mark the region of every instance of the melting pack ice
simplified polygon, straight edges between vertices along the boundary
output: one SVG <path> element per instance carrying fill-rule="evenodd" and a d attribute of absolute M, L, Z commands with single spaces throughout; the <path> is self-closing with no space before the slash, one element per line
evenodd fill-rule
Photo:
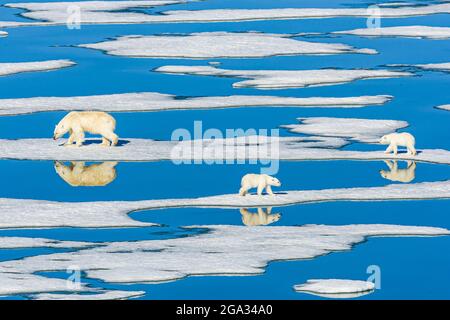
<path fill-rule="evenodd" d="M 36 22 L 24 22 L 8 21 L 0 22 L 0 27 L 35 25 L 48 25 L 67 24 L 67 8 L 71 5 L 75 5 L 82 9 L 81 23 L 86 24 L 161 23 L 186 22 L 227 22 L 261 20 L 311 19 L 320 18 L 349 17 L 367 17 L 371 15 L 366 6 L 361 8 L 289 8 L 267 9 L 220 9 L 198 10 L 181 10 L 163 11 L 156 14 L 150 14 L 129 10 L 135 8 L 148 8 L 186 2 L 179 0 L 169 1 L 101 1 L 26 3 L 9 3 L 4 5 L 7 7 L 27 10 L 19 15 L 36 20 Z M 396 18 L 446 13 L 450 13 L 450 3 L 441 3 L 417 6 L 413 5 L 397 5 L 390 3 L 382 4 L 380 13 L 383 18 Z"/>
<path fill-rule="evenodd" d="M 395 27 L 367 28 L 344 31 L 332 32 L 335 34 L 346 34 L 362 36 L 384 37 L 385 36 L 399 37 L 418 38 L 424 38 L 428 39 L 441 40 L 450 38 L 450 28 L 448 27 L 417 26 L 399 26 Z"/>
<path fill-rule="evenodd" d="M 313 202 L 332 201 L 402 200 L 433 199 L 439 199 L 450 198 L 450 180 L 445 181 L 415 183 L 411 184 L 396 184 L 379 187 L 344 188 L 315 190 L 288 191 L 272 196 L 259 196 L 251 194 L 244 197 L 240 196 L 237 193 L 196 198 L 131 201 L 64 202 L 37 200 L 0 198 L 0 228 L 33 228 L 66 227 L 101 228 L 114 227 L 140 227 L 151 226 L 156 224 L 142 222 L 131 219 L 128 214 L 135 211 L 165 208 L 190 207 L 244 208 L 259 207 L 274 207 Z"/>
<path fill-rule="evenodd" d="M 414 65 L 412 66 L 417 67 L 426 70 L 447 71 L 446 72 L 450 71 L 450 62 L 445 62 L 447 63 L 437 63 L 423 64 L 419 64 Z"/>
<path fill-rule="evenodd" d="M 298 292 L 302 292 L 324 297 L 333 298 L 353 298 L 358 297 L 372 293 L 374 291 L 375 287 L 374 283 L 367 281 L 356 280 L 338 279 L 310 279 L 306 283 L 294 286 L 294 290 Z"/>
<path fill-rule="evenodd" d="M 27 62 L 4 63 L 0 63 L 0 76 L 3 76 L 20 73 L 27 72 L 45 71 L 61 69 L 75 65 L 75 63 L 69 60 L 47 60 L 49 61 Z"/>
<path fill-rule="evenodd" d="M 383 135 L 391 133 L 399 129 L 407 127 L 408 123 L 404 121 L 392 120 L 359 119 L 353 118 L 314 117 L 312 118 L 298 118 L 301 124 L 299 124 L 281 126 L 288 129 L 292 132 L 305 134 L 348 138 L 362 142 L 374 143 L 378 141 Z"/>
<path fill-rule="evenodd" d="M 105 95 L 60 97 L 40 97 L 9 99 L 0 99 L 0 115 L 10 115 L 49 111 L 94 111 L 117 112 L 142 111 L 155 111 L 193 109 L 213 109 L 247 107 L 271 107 L 275 106 L 313 108 L 311 107 L 330 108 L 354 108 L 377 105 L 381 105 L 391 100 L 392 96 L 385 95 L 346 97 L 310 97 L 304 98 L 272 96 L 253 96 L 245 95 L 196 97 L 182 98 L 172 95 L 153 92 L 143 92 L 139 93 L 129 93 Z"/>
<path fill-rule="evenodd" d="M 164 73 L 198 75 L 242 78 L 250 80 L 239 81 L 232 85 L 236 88 L 243 88 L 247 87 L 261 89 L 275 89 L 296 88 L 312 86 L 320 86 L 341 84 L 351 82 L 356 80 L 375 79 L 403 77 L 414 75 L 409 72 L 405 72 L 385 70 L 355 69 L 332 69 L 306 70 L 230 70 L 217 68 L 210 66 L 186 66 L 175 65 L 171 66 L 163 66 L 155 69 L 155 71 Z"/>
<path fill-rule="evenodd" d="M 17 294 L 62 292 L 67 293 L 71 291 L 63 280 L 45 277 L 35 274 L 42 271 L 48 272 L 65 270 L 70 266 L 78 266 L 88 278 L 97 279 L 110 283 L 148 283 L 174 280 L 193 275 L 250 275 L 263 273 L 267 264 L 272 261 L 308 259 L 336 251 L 350 250 L 352 246 L 363 241 L 368 237 L 381 236 L 430 236 L 449 235 L 449 230 L 442 228 L 377 224 L 373 225 L 351 225 L 333 226 L 321 225 L 258 227 L 230 226 L 223 225 L 209 226 L 192 226 L 188 228 L 201 228 L 209 231 L 187 237 L 162 240 L 149 240 L 130 242 L 111 242 L 92 247 L 71 252 L 58 253 L 29 257 L 19 260 L 0 262 L 0 295 Z M 114 294 L 98 289 L 100 294 L 109 295 Z M 78 291 L 86 290 L 84 285 Z M 96 292 L 93 287 L 87 291 Z"/>
<path fill-rule="evenodd" d="M 347 45 L 338 43 L 325 43 L 301 41 L 293 39 L 294 35 L 282 34 L 273 34 L 253 32 L 204 32 L 184 35 L 154 35 L 144 36 L 136 35 L 119 37 L 114 40 L 88 44 L 81 44 L 79 47 L 101 50 L 111 55 L 134 57 L 169 58 L 196 58 L 200 59 L 219 58 L 252 58 L 285 55 L 318 55 L 352 53 L 376 54 L 376 50 L 368 49 L 357 49 Z"/>
<path fill-rule="evenodd" d="M 423 149 L 415 156 L 404 153 L 395 154 L 384 154 L 384 147 L 380 146 L 381 151 L 351 151 L 335 149 L 345 145 L 349 142 L 343 138 L 331 137 L 282 137 L 247 136 L 235 138 L 187 140 L 181 141 L 160 141 L 148 139 L 119 139 L 119 145 L 115 147 L 105 147 L 100 145 L 101 139 L 87 139 L 82 147 L 62 146 L 62 139 L 55 141 L 51 139 L 26 139 L 10 140 L 0 139 L 0 159 L 41 160 L 80 161 L 156 161 L 169 160 L 182 164 L 187 164 L 193 161 L 203 161 L 209 163 L 223 163 L 223 161 L 256 161 L 287 160 L 355 160 L 393 159 L 411 160 L 436 163 L 450 164 L 450 151 L 438 149 Z"/>

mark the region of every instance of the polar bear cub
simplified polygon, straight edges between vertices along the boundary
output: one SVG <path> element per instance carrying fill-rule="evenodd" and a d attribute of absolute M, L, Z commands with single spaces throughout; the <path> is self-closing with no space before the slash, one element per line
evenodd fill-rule
<path fill-rule="evenodd" d="M 61 137 L 68 132 L 70 135 L 68 140 L 65 145 L 70 146 L 75 142 L 77 147 L 81 146 L 84 141 L 85 136 L 85 132 L 93 134 L 100 134 L 102 137 L 102 146 L 113 146 L 117 145 L 118 137 L 114 132 L 116 125 L 115 119 L 110 115 L 104 112 L 96 112 L 94 111 L 78 112 L 73 111 L 66 115 L 55 127 L 53 139 L 55 140 Z"/>
<path fill-rule="evenodd" d="M 274 195 L 271 189 L 271 186 L 282 186 L 279 180 L 273 177 L 266 174 L 246 174 L 241 181 L 241 187 L 239 191 L 239 195 L 244 196 L 247 194 L 249 189 L 253 188 L 257 188 L 257 194 L 261 196 L 264 188 L 269 195 Z"/>
<path fill-rule="evenodd" d="M 407 148 L 407 154 L 413 155 L 417 154 L 415 147 L 415 140 L 414 136 L 408 133 L 404 132 L 402 133 L 393 133 L 382 136 L 378 143 L 386 145 L 389 144 L 388 148 L 386 149 L 385 153 L 389 153 L 392 152 L 396 155 L 398 151 L 398 146 L 403 146 Z"/>

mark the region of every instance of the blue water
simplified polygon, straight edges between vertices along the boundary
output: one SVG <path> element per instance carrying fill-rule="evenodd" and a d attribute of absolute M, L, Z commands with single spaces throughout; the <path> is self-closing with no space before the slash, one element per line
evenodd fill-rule
<path fill-rule="evenodd" d="M 450 112 L 434 109 L 437 105 L 449 103 L 449 73 L 414 70 L 416 77 L 359 81 L 342 85 L 269 91 L 231 88 L 236 79 L 211 77 L 169 75 L 152 72 L 154 68 L 165 65 L 203 65 L 216 60 L 226 69 L 312 69 L 329 67 L 342 68 L 381 68 L 388 64 L 413 64 L 447 62 L 450 41 L 396 38 L 362 38 L 354 36 L 329 36 L 307 37 L 308 41 L 344 43 L 355 47 L 377 49 L 378 55 L 347 54 L 324 56 L 292 56 L 255 59 L 214 59 L 208 60 L 131 58 L 110 56 L 98 51 L 72 47 L 78 44 L 96 42 L 121 35 L 138 34 L 187 33 L 213 31 L 257 31 L 271 33 L 331 32 L 365 27 L 366 21 L 360 18 L 333 18 L 278 21 L 261 21 L 230 23 L 195 23 L 132 25 L 83 25 L 81 30 L 67 30 L 66 26 L 9 28 L 9 37 L 0 38 L 0 62 L 70 59 L 76 62 L 77 66 L 56 71 L 19 74 L 0 78 L 0 99 L 42 96 L 70 96 L 152 91 L 180 96 L 269 95 L 300 97 L 323 96 L 337 97 L 386 94 L 395 96 L 387 105 L 354 109 L 250 108 L 132 113 L 113 113 L 118 123 L 117 133 L 122 137 L 168 139 L 176 128 L 192 129 L 194 120 L 203 120 L 203 128 L 275 128 L 281 125 L 296 123 L 296 118 L 322 116 L 406 120 L 410 125 L 407 130 L 416 136 L 418 147 L 450 149 L 448 125 Z M 316 278 L 367 279 L 367 266 L 378 265 L 382 271 L 382 288 L 361 299 L 449 299 L 448 292 L 450 260 L 447 254 L 450 237 L 431 237 L 371 238 L 348 251 L 338 252 L 308 260 L 269 263 L 264 274 L 234 277 L 212 276 L 192 277 L 167 283 L 119 285 L 83 278 L 88 283 L 99 288 L 146 291 L 145 299 L 309 299 L 318 297 L 294 292 L 291 286 Z M 259 165 L 175 165 L 168 161 L 144 163 L 123 162 L 116 166 L 117 178 L 105 187 L 71 187 L 58 176 L 51 161 L 28 161 L 0 160 L 0 197 L 69 201 L 134 200 L 196 197 L 237 192 L 241 175 L 258 171 Z M 312 224 L 346 225 L 382 223 L 450 228 L 447 199 L 420 201 L 348 202 L 313 203 L 272 209 L 283 214 L 279 221 L 267 227 Z M 0 236 L 42 237 L 51 239 L 96 242 L 152 240 L 192 236 L 199 232 L 182 226 L 223 224 L 242 225 L 240 212 L 235 209 L 212 209 L 180 208 L 133 212 L 130 217 L 136 220 L 161 224 L 155 227 L 102 229 L 58 228 L 48 229 L 0 230 Z M 333 188 L 372 187 L 396 183 L 382 178 L 379 171 L 388 167 L 381 161 L 282 161 L 277 176 L 283 183 L 282 190 L 309 190 Z M 142 10 L 149 12 L 169 10 L 195 10 L 217 8 L 349 7 L 366 7 L 374 2 L 354 0 L 343 1 L 267 0 L 208 0 Z M 0 117 L 0 139 L 50 137 L 55 125 L 65 113 L 60 111 L 25 115 Z M 414 182 L 443 181 L 450 179 L 450 166 L 418 162 Z M 398 19 L 382 19 L 382 26 L 413 25 L 450 26 L 448 14 Z M 27 257 L 67 251 L 68 249 L 0 249 L 0 261 L 17 260 Z M 25 20 L 17 15 L 21 10 L 0 7 L 0 20 Z M 369 150 L 377 147 L 351 143 L 343 149 Z M 66 273 L 48 273 L 49 277 L 66 277 Z M 293 135 L 284 129 L 281 135 Z M 29 298 L 23 294 L 14 299 Z"/>

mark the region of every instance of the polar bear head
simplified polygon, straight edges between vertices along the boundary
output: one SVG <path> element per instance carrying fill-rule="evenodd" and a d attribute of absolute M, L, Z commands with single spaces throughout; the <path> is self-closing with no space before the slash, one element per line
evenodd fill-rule
<path fill-rule="evenodd" d="M 53 138 L 55 140 L 61 137 L 65 134 L 70 130 L 70 127 L 66 117 L 64 117 L 55 127 Z"/>
<path fill-rule="evenodd" d="M 379 139 L 379 143 L 382 144 L 387 145 L 385 144 L 390 144 L 391 142 L 391 136 L 389 133 L 388 135 L 384 135 Z"/>
<path fill-rule="evenodd" d="M 385 179 L 390 179 L 390 174 L 389 176 L 390 172 L 385 170 L 380 170 L 379 172 L 381 176 Z"/>
<path fill-rule="evenodd" d="M 278 187 L 281 186 L 281 182 L 276 178 L 268 175 L 266 175 L 266 181 L 267 185 L 276 186 Z"/>

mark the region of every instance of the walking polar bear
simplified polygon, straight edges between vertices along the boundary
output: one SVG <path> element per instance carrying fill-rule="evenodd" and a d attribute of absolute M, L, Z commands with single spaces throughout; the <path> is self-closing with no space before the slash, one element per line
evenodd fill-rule
<path fill-rule="evenodd" d="M 53 139 L 55 140 L 61 137 L 68 132 L 70 135 L 68 140 L 65 144 L 65 146 L 71 146 L 75 142 L 76 146 L 80 147 L 84 141 L 85 136 L 85 132 L 93 134 L 100 134 L 102 137 L 102 146 L 113 146 L 117 145 L 118 137 L 114 132 L 116 125 L 115 119 L 110 115 L 104 112 L 86 111 L 88 112 L 71 112 L 64 117 L 55 127 Z"/>
<path fill-rule="evenodd" d="M 105 186 L 115 180 L 116 176 L 116 168 L 117 162 L 108 162 L 93 164 L 86 166 L 84 161 L 77 161 L 73 162 L 69 165 L 65 165 L 63 162 L 56 161 L 54 165 L 55 170 L 57 173 L 65 182 L 74 187 L 85 186 L 93 187 L 94 186 Z"/>
<path fill-rule="evenodd" d="M 262 191 L 265 189 L 268 195 L 274 195 L 272 191 L 271 186 L 282 186 L 279 180 L 273 177 L 266 174 L 246 174 L 241 181 L 241 187 L 239 191 L 239 195 L 244 196 L 247 194 L 249 189 L 253 188 L 257 188 L 257 193 L 259 196 L 262 195 Z"/>
<path fill-rule="evenodd" d="M 242 221 L 244 225 L 249 226 L 256 226 L 267 225 L 271 224 L 280 220 L 282 214 L 278 213 L 271 214 L 272 207 L 268 207 L 265 211 L 263 208 L 257 208 L 257 213 L 253 213 L 248 210 L 249 209 L 243 208 L 239 210 L 242 216 Z"/>
<path fill-rule="evenodd" d="M 405 133 L 393 133 L 382 136 L 378 143 L 386 145 L 389 144 L 388 148 L 386 149 L 385 153 L 388 153 L 392 152 L 396 155 L 398 152 L 398 146 L 403 146 L 407 148 L 407 154 L 412 155 L 416 155 L 417 153 L 415 147 L 415 140 L 414 136 L 408 133 L 404 132 Z"/>

